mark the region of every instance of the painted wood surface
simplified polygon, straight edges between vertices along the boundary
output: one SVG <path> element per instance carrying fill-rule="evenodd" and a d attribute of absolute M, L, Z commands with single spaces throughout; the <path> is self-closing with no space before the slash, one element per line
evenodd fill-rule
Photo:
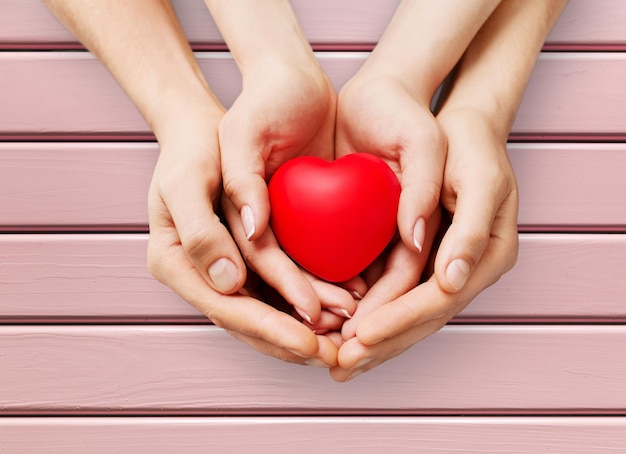
<path fill-rule="evenodd" d="M 0 223 L 0 231 L 31 230 L 119 230 L 147 231 L 147 191 L 158 153 L 157 143 L 110 142 L 106 143 L 78 142 L 0 142 Z M 626 228 L 626 196 L 626 180 L 622 177 L 626 165 L 626 143 L 510 143 L 509 153 L 517 178 L 520 191 L 519 225 L 522 230 L 582 230 L 587 229 L 622 230 Z"/>
<path fill-rule="evenodd" d="M 0 207 L 0 229 L 9 230 L 30 229 L 61 229 L 122 230 L 127 229 L 147 231 L 147 195 L 153 169 L 158 156 L 157 143 L 126 143 L 48 142 L 34 143 L 0 142 Z"/>
<path fill-rule="evenodd" d="M 0 418 L 0 448 L 8 452 L 58 454 L 108 453 L 151 454 L 157 452 L 165 454 L 218 452 L 223 453 L 260 453 L 283 454 L 324 452 L 331 453 L 354 452 L 361 454 L 377 453 L 466 454 L 499 454 L 503 453 L 534 454 L 545 452 L 576 454 L 600 454 L 626 451 L 626 418 L 622 417 L 406 417 L 235 417 L 160 417 L 116 417 L 56 418 Z"/>
<path fill-rule="evenodd" d="M 42 326 L 0 326 L 0 412 L 4 414 L 153 414 L 257 414 L 362 413 L 373 414 L 564 413 L 626 413 L 626 364 L 623 360 L 626 346 L 626 326 L 565 325 L 561 326 L 481 325 L 446 327 L 402 355 L 347 383 L 336 383 L 329 378 L 327 370 L 290 364 L 262 355 L 214 326 Z"/>
<path fill-rule="evenodd" d="M 313 2 L 306 0 L 293 0 L 292 3 L 308 38 L 313 44 L 364 45 L 371 47 L 382 34 L 397 4 L 398 0 L 317 0 Z M 626 9 L 622 0 L 570 0 L 569 4 L 548 38 L 548 45 L 553 45 L 584 48 L 591 45 L 608 47 L 626 45 L 626 31 L 623 25 L 626 21 Z M 16 46 L 36 48 L 43 45 L 75 46 L 76 41 L 54 18 L 38 0 L 1 0 L 0 5 L 0 46 L 8 47 Z M 220 34 L 201 0 L 174 0 L 173 4 L 190 41 L 197 46 L 210 45 L 223 42 Z"/>
<path fill-rule="evenodd" d="M 0 322 L 49 323 L 86 321 L 105 322 L 119 322 L 127 320 L 202 322 L 204 317 L 170 290 L 153 279 L 147 271 L 145 254 L 147 239 L 146 234 L 81 234 L 75 235 L 53 234 L 0 235 Z M 457 317 L 458 321 L 571 321 L 626 321 L 626 270 L 623 264 L 626 256 L 626 235 L 605 234 L 521 234 L 518 264 L 496 284 L 481 294 Z"/>
<path fill-rule="evenodd" d="M 40 135 L 71 135 L 105 137 L 120 135 L 150 136 L 148 127 L 138 112 L 103 66 L 86 52 L 2 52 L 0 56 L 0 105 L 11 107 L 0 110 L 0 134 L 9 139 Z M 541 56 L 531 79 L 512 131 L 513 136 L 582 138 L 626 135 L 626 91 L 622 89 L 626 73 L 626 55 L 619 53 L 569 53 L 547 52 Z M 235 64 L 226 52 L 197 53 L 200 63 L 209 83 L 225 105 L 229 107 L 240 91 L 241 79 Z M 318 52 L 318 58 L 337 89 L 341 87 L 359 67 L 368 54 L 364 52 Z"/>

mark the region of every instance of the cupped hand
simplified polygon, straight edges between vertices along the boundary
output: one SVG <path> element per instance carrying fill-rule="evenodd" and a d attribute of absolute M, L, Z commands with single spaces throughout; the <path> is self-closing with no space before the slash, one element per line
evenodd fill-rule
<path fill-rule="evenodd" d="M 244 72 L 242 92 L 219 124 L 219 134 L 224 191 L 229 201 L 225 209 L 231 230 L 249 266 L 265 281 L 280 292 L 308 323 L 317 323 L 322 315 L 322 303 L 311 282 L 279 247 L 268 224 L 270 211 L 267 183 L 279 166 L 288 160 L 303 155 L 317 156 L 329 160 L 333 158 L 336 92 L 312 55 L 310 64 L 297 66 L 277 61 L 257 68 L 248 66 Z M 338 311 L 354 312 L 354 302 L 350 296 L 350 304 L 335 306 Z M 349 292 L 339 289 L 349 298 Z"/>
<path fill-rule="evenodd" d="M 339 93 L 337 117 L 336 146 L 337 157 L 353 152 L 364 152 L 376 155 L 385 161 L 397 175 L 401 185 L 401 191 L 397 219 L 400 238 L 380 269 L 380 274 L 360 303 L 353 317 L 343 325 L 342 334 L 345 340 L 353 338 L 362 319 L 378 308 L 414 288 L 420 281 L 427 260 L 430 247 L 439 224 L 439 200 L 446 154 L 445 138 L 429 108 L 429 100 L 418 98 L 399 80 L 389 76 L 361 75 L 357 74 Z"/>
<path fill-rule="evenodd" d="M 424 283 L 366 315 L 356 327 L 356 336 L 343 344 L 339 352 L 339 365 L 331 370 L 331 376 L 338 381 L 345 381 L 398 355 L 416 343 L 440 329 L 486 288 L 494 283 L 514 265 L 517 257 L 518 243 L 517 224 L 518 196 L 515 177 L 506 153 L 506 137 L 501 137 L 492 123 L 478 112 L 470 110 L 456 110 L 439 114 L 438 121 L 447 138 L 448 151 L 441 197 L 442 204 L 451 216 L 452 222 L 444 235 L 435 257 L 435 273 Z M 455 286 L 455 279 L 449 279 L 448 268 L 456 260 L 464 260 L 469 267 L 461 266 L 462 277 Z"/>

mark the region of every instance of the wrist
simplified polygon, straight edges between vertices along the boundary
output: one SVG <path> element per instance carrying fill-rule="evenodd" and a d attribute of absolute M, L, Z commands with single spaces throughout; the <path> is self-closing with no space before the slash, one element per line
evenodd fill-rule
<path fill-rule="evenodd" d="M 185 140 L 189 137 L 196 137 L 200 134 L 203 135 L 217 133 L 218 126 L 225 112 L 224 108 L 209 90 L 194 90 L 189 88 L 185 90 L 173 90 L 162 97 L 154 109 L 154 114 L 146 118 L 156 137 L 158 142 L 162 145 Z"/>
<path fill-rule="evenodd" d="M 226 2 L 222 0 L 205 0 L 212 15 L 242 74 L 255 71 L 259 68 L 264 71 L 273 64 L 282 63 L 288 63 L 294 66 L 309 65 L 317 62 L 308 41 L 288 0 L 239 0 L 231 2 Z"/>

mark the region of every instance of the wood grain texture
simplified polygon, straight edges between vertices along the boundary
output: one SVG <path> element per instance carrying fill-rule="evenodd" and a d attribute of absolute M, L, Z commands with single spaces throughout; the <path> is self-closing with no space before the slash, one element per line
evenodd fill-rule
<path fill-rule="evenodd" d="M 626 206 L 626 181 L 623 176 L 623 172 L 626 167 L 626 143 L 509 143 L 508 152 L 517 178 L 520 196 L 518 223 L 521 229 L 548 229 L 588 228 L 623 230 L 626 226 L 626 210 L 621 209 Z"/>
<path fill-rule="evenodd" d="M 22 138 L 34 135 L 66 135 L 93 136 L 128 135 L 151 136 L 147 126 L 138 112 L 106 70 L 89 54 L 82 52 L 2 52 L 0 56 L 0 105 L 8 106 L 0 111 L 0 134 L 8 138 Z M 619 53 L 553 53 L 542 54 L 530 82 L 512 131 L 515 136 L 551 136 L 576 138 L 594 136 L 626 136 L 626 91 L 621 88 L 626 77 L 626 55 Z M 202 68 L 210 85 L 224 104 L 229 107 L 240 91 L 241 79 L 235 64 L 226 52 L 197 53 Z M 368 54 L 364 52 L 319 52 L 317 56 L 336 88 L 340 88 L 360 66 Z"/>
<path fill-rule="evenodd" d="M 261 453 L 282 454 L 325 452 L 329 453 L 356 452 L 360 454 L 379 453 L 415 453 L 418 448 L 420 454 L 499 454 L 503 453 L 534 454 L 545 452 L 576 454 L 598 454 L 622 452 L 626 449 L 626 418 L 620 417 L 499 417 L 264 417 L 173 417 L 152 418 L 138 417 L 36 418 L 32 417 L 12 418 L 0 418 L 0 448 L 8 452 L 58 454 L 108 453 L 151 454 L 157 452 L 165 454 L 218 452 L 223 453 Z"/>
<path fill-rule="evenodd" d="M 147 195 L 152 173 L 158 156 L 158 146 L 154 143 L 116 143 L 112 144 L 67 142 L 63 143 L 0 143 L 0 204 L 3 208 L 0 212 L 0 229 L 8 230 L 31 229 L 83 229 L 136 230 L 147 231 Z"/>
<path fill-rule="evenodd" d="M 125 320 L 176 321 L 201 322 L 204 317 L 170 290 L 153 279 L 147 271 L 145 254 L 147 239 L 146 234 L 84 234 L 76 235 L 54 234 L 0 235 L 0 322 L 51 323 L 65 321 L 119 322 Z M 482 293 L 458 316 L 457 320 L 520 321 L 626 321 L 626 276 L 622 260 L 626 255 L 626 235 L 576 234 L 521 234 L 518 264 L 496 284 Z"/>
<path fill-rule="evenodd" d="M 373 414 L 468 413 L 624 413 L 626 409 L 626 365 L 623 360 L 626 346 L 626 326 L 527 326 L 513 325 L 491 326 L 448 326 L 397 358 L 343 385 L 332 381 L 326 370 L 290 364 L 259 354 L 218 328 L 210 326 L 60 326 L 0 326 L 0 333 L 0 411 L 4 414 L 122 414 L 127 413 L 154 414 L 361 413 Z"/>
<path fill-rule="evenodd" d="M 382 34 L 397 4 L 398 0 L 319 0 L 312 2 L 305 0 L 293 0 L 292 4 L 307 36 L 313 44 L 358 45 L 365 44 L 372 46 Z M 626 11 L 621 0 L 571 0 L 548 38 L 548 45 L 566 45 L 570 47 L 594 45 L 607 46 L 626 45 L 626 31 L 623 26 L 626 21 Z M 59 45 L 69 47 L 75 45 L 76 41 L 54 18 L 38 0 L 1 0 L 0 5 L 0 45 L 7 47 L 26 44 L 35 47 L 45 45 Z M 197 46 L 222 43 L 222 38 L 205 6 L 201 0 L 174 0 L 173 4 L 190 41 Z"/>
<path fill-rule="evenodd" d="M 0 223 L 0 231 L 33 230 L 108 230 L 147 231 L 147 191 L 158 153 L 157 143 L 18 142 L 0 142 Z M 522 230 L 582 230 L 587 229 L 626 230 L 626 198 L 626 181 L 623 177 L 623 170 L 626 166 L 626 143 L 511 143 L 508 152 L 517 176 L 520 193 L 519 225 Z"/>
<path fill-rule="evenodd" d="M 623 136 L 626 132 L 626 91 L 618 87 L 626 77 L 626 53 L 551 53 L 547 52 L 540 55 L 517 114 L 512 130 L 513 135 L 573 136 L 586 139 L 595 135 L 612 135 Z"/>

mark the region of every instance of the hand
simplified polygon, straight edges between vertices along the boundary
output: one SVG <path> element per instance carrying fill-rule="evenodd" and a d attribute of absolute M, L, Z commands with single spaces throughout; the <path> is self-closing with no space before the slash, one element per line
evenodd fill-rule
<path fill-rule="evenodd" d="M 420 100 L 395 78 L 365 75 L 360 74 L 346 84 L 339 94 L 337 126 L 336 152 L 338 157 L 351 152 L 365 152 L 375 154 L 384 160 L 398 176 L 402 188 L 398 213 L 398 227 L 402 241 L 397 242 L 389 256 L 381 276 L 364 297 L 352 319 L 343 324 L 342 334 L 345 340 L 354 338 L 359 322 L 377 308 L 409 291 L 419 283 L 428 257 L 429 248 L 439 224 L 438 207 L 446 153 L 445 140 L 437 122 L 429 109 L 428 100 Z"/>
<path fill-rule="evenodd" d="M 517 222 L 518 194 L 514 175 L 505 151 L 506 140 L 492 122 L 477 112 L 468 109 L 450 111 L 440 115 L 438 121 L 447 138 L 448 149 L 441 200 L 452 217 L 452 223 L 446 233 L 436 254 L 434 275 L 416 288 L 380 307 L 363 318 L 356 328 L 356 337 L 349 340 L 341 347 L 339 354 L 339 366 L 331 370 L 331 376 L 337 381 L 345 381 L 398 355 L 419 341 L 436 332 L 483 290 L 494 283 L 515 264 L 518 247 Z M 447 266 L 458 258 L 467 261 L 471 272 L 460 291 L 446 291 L 454 280 L 447 277 Z"/>
<path fill-rule="evenodd" d="M 262 279 L 281 293 L 308 323 L 319 323 L 322 306 L 343 316 L 355 312 L 355 303 L 349 293 L 338 287 L 330 294 L 335 297 L 321 301 L 311 281 L 279 247 L 268 224 L 270 211 L 267 182 L 282 163 L 297 156 L 312 155 L 332 160 L 336 95 L 329 81 L 311 55 L 310 65 L 296 67 L 290 64 L 276 63 L 257 69 L 249 67 L 244 75 L 244 90 L 221 121 L 219 131 L 224 189 L 229 201 L 224 208 L 230 227 L 248 266 L 260 275 Z"/>
<path fill-rule="evenodd" d="M 188 111 L 173 113 L 168 129 L 160 131 L 161 151 L 149 191 L 149 214 L 151 231 L 148 248 L 149 269 L 156 278 L 170 287 L 209 318 L 214 323 L 263 353 L 294 363 L 331 366 L 336 364 L 337 347 L 325 338 L 319 337 L 295 319 L 257 298 L 251 296 L 253 292 L 241 288 L 246 278 L 245 267 L 233 239 L 215 212 L 222 192 L 217 129 L 224 110 L 194 110 L 187 105 Z M 214 266 L 223 269 L 223 276 L 211 271 Z M 237 265 L 223 267 L 218 263 L 225 260 Z M 176 118 L 185 119 L 176 124 Z"/>

